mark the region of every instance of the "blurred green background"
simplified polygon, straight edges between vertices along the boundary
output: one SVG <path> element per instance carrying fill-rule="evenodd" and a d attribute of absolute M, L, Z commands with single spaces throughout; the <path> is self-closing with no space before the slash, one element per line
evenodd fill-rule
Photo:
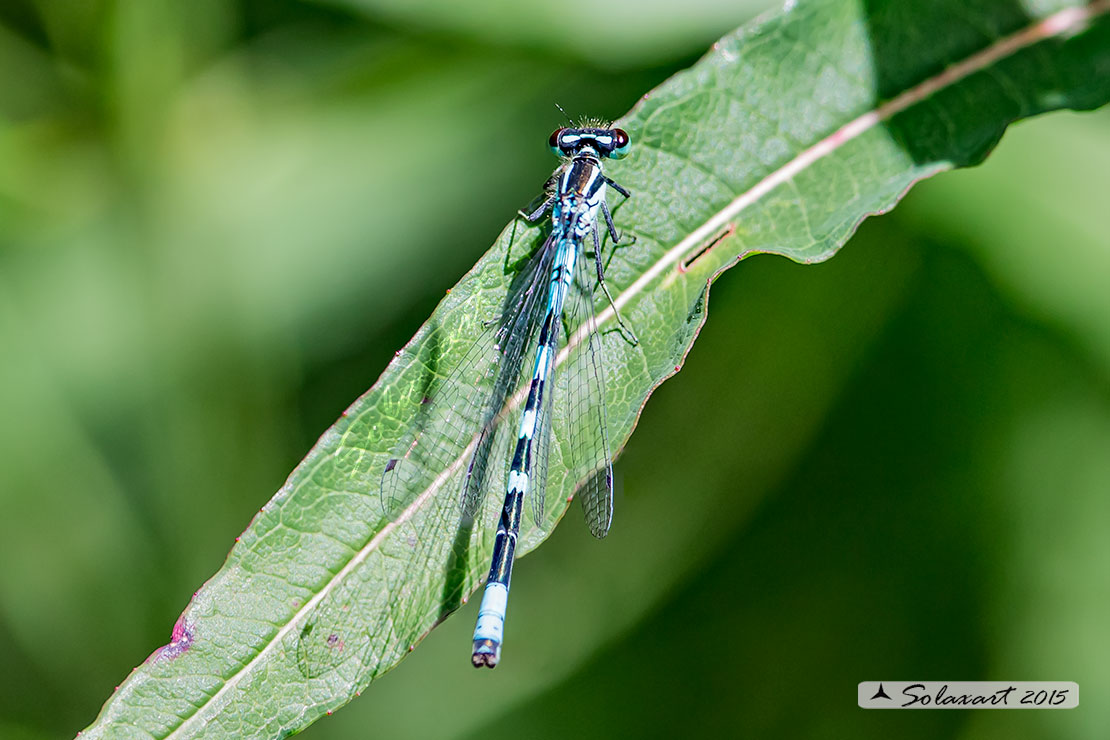
<path fill-rule="evenodd" d="M 712 0 L 530 3 L 362 0 L 339 3 L 250 0 L 4 0 L 0 23 L 0 737 L 21 740 L 70 736 L 91 721 L 116 684 L 163 642 L 194 589 L 218 569 L 234 539 L 326 427 L 360 394 L 553 168 L 545 137 L 561 120 L 553 101 L 575 114 L 621 115 L 644 93 L 769 3 Z M 803 736 L 808 737 L 1104 738 L 1110 688 L 1110 259 L 1110 114 L 1058 114 L 1014 127 L 986 165 L 921 184 L 892 215 L 870 221 L 835 260 L 807 268 L 767 256 L 746 261 L 714 285 L 709 322 L 681 374 L 656 392 L 618 465 L 618 509 L 610 538 L 594 542 L 574 512 L 546 545 L 518 565 L 507 657 L 495 673 L 472 671 L 468 658 L 474 603 L 433 633 L 399 668 L 305 737 Z M 855 707 L 856 682 L 874 679 L 1078 680 L 1082 706 L 1069 712 L 866 712 Z"/>

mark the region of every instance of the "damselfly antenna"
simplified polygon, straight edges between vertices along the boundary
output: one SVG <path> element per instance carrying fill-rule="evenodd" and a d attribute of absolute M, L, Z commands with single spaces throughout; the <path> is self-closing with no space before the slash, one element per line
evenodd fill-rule
<path fill-rule="evenodd" d="M 555 102 L 554 105 L 567 119 L 573 127 L 575 123 L 559 103 Z"/>

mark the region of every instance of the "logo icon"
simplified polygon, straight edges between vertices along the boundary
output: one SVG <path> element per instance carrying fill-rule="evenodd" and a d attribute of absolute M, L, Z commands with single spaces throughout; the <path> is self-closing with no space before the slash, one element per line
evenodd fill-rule
<path fill-rule="evenodd" d="M 880 681 L 879 687 L 877 691 L 871 698 L 872 700 L 879 699 L 884 699 L 891 700 L 891 697 L 886 694 L 883 687 L 883 685 Z"/>

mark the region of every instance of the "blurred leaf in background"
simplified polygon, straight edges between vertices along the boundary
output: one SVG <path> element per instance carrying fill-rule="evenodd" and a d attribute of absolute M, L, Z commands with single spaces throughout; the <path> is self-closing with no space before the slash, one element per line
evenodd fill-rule
<path fill-rule="evenodd" d="M 543 138 L 560 121 L 552 100 L 576 112 L 615 115 L 765 3 L 569 4 L 121 0 L 114 2 L 7 2 L 0 10 L 0 348 L 0 737 L 62 737 L 88 722 L 117 680 L 161 643 L 195 587 L 217 569 L 236 535 L 336 414 L 370 385 L 435 304 L 551 170 Z M 467 663 L 470 611 L 442 626 L 389 678 L 338 716 L 309 728 L 307 737 L 492 735 L 804 734 L 810 736 L 1100 737 L 1110 711 L 1093 700 L 1068 713 L 861 713 L 852 698 L 856 682 L 878 676 L 1078 680 L 1087 696 L 1106 695 L 1110 500 L 1110 304 L 1110 233 L 1102 201 L 1110 186 L 1110 117 L 1058 114 L 1016 127 L 985 166 L 921 185 L 894 216 L 869 223 L 838 258 L 818 267 L 754 258 L 714 286 L 712 318 L 682 374 L 658 392 L 618 467 L 618 521 L 603 544 L 572 525 L 522 563 L 514 592 L 514 661 L 480 678 Z M 803 710 L 793 691 L 821 686 Z"/>

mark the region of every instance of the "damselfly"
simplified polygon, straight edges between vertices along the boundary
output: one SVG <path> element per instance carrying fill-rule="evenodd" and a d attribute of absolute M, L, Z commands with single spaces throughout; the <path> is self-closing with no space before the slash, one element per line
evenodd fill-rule
<path fill-rule="evenodd" d="M 612 305 L 613 301 L 605 284 L 598 223 L 599 210 L 615 245 L 620 240 L 606 202 L 606 185 L 628 198 L 630 193 L 603 174 L 600 159 L 625 157 L 631 144 L 627 133 L 619 128 L 581 127 L 557 129 L 548 140 L 552 149 L 566 160 L 552 178 L 554 187 L 539 208 L 523 216 L 533 222 L 551 210 L 551 232 L 541 250 L 536 269 L 548 277 L 548 291 L 537 338 L 510 336 L 512 342 L 534 341 L 536 349 L 532 373 L 507 480 L 506 494 L 495 540 L 493 557 L 473 637 L 472 663 L 477 667 L 494 667 L 499 660 L 512 567 L 525 496 L 531 487 L 541 516 L 551 430 L 552 393 L 545 391 L 552 377 L 563 330 L 564 307 L 588 233 L 593 237 L 597 281 Z M 590 528 L 599 537 L 608 533 L 612 510 L 612 471 L 605 424 L 602 372 L 597 341 L 593 333 L 592 291 L 585 294 L 591 345 L 583 349 L 594 357 L 587 368 L 594 376 L 584 380 L 593 396 L 590 403 L 600 449 L 591 464 L 600 468 L 580 494 Z"/>
<path fill-rule="evenodd" d="M 607 186 L 628 198 L 630 193 L 602 173 L 601 161 L 626 156 L 630 145 L 627 132 L 595 122 L 555 130 L 548 143 L 563 162 L 547 182 L 541 206 L 520 216 L 537 223 L 550 210 L 550 234 L 512 281 L 496 321 L 482 320 L 462 304 L 459 333 L 473 332 L 480 336 L 444 376 L 437 368 L 451 354 L 450 335 L 433 332 L 419 361 L 426 367 L 417 417 L 390 453 L 381 478 L 382 515 L 393 531 L 377 548 L 366 548 L 367 564 L 343 580 L 302 628 L 297 648 L 299 666 L 307 678 L 390 663 L 387 656 L 417 641 L 429 623 L 457 608 L 474 570 L 469 555 L 485 535 L 479 519 L 488 493 L 504 492 L 489 574 L 474 636 L 473 665 L 495 667 L 500 655 L 508 591 L 526 497 L 538 528 L 547 527 L 546 487 L 574 486 L 593 535 L 604 537 L 612 517 L 612 468 L 607 434 L 601 340 L 596 331 L 594 305 L 598 287 L 609 301 L 625 341 L 637 341 L 616 312 L 604 278 L 599 217 L 616 245 L 620 240 L 605 199 Z M 548 460 L 554 445 L 557 463 L 549 471 Z M 593 259 L 587 257 L 586 241 L 592 237 Z M 471 296 L 478 296 L 484 283 L 479 282 Z"/>

